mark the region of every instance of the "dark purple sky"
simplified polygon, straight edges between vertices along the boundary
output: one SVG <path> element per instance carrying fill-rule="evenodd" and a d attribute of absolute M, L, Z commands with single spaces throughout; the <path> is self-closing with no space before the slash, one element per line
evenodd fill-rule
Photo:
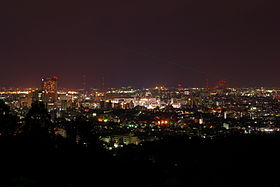
<path fill-rule="evenodd" d="M 228 80 L 232 86 L 280 86 L 280 20 L 280 11 L 276 0 L 146 0 L 91 0 L 87 1 L 43 0 L 30 1 L 26 0 L 0 2 L 0 19 L 1 23 L 0 34 L 0 86 L 39 86 L 40 77 L 46 75 L 58 75 L 60 79 L 60 85 L 71 88 L 82 87 L 82 75 L 86 74 L 88 87 L 100 87 L 102 78 L 104 75 L 106 86 L 152 86 L 156 84 L 174 85 L 180 82 L 187 86 L 203 86 L 207 76 L 211 84 L 220 79 Z"/>

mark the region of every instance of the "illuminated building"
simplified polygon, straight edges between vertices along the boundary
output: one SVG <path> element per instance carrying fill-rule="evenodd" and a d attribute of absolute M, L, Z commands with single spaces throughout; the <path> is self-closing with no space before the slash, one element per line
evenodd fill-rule
<path fill-rule="evenodd" d="M 55 106 L 57 102 L 57 93 L 58 81 L 58 77 L 55 76 L 51 78 L 50 77 L 46 78 L 42 78 L 42 82 L 43 100 L 46 104 L 47 103 L 48 106 Z"/>
<path fill-rule="evenodd" d="M 33 92 L 32 95 L 32 102 L 34 102 L 38 101 L 39 102 L 43 102 L 43 95 L 42 91 L 37 90 Z"/>
<path fill-rule="evenodd" d="M 28 94 L 24 95 L 23 94 L 20 98 L 19 96 L 20 107 L 23 108 L 27 108 L 31 107 L 32 101 L 32 94 Z"/>

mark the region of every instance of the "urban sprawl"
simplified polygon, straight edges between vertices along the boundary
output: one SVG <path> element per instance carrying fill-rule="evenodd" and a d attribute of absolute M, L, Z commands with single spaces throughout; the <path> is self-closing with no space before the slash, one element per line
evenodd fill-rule
<path fill-rule="evenodd" d="M 78 143 L 80 143 L 86 146 L 87 142 L 80 137 L 77 129 L 77 133 L 69 133 L 68 128 L 73 122 L 81 120 L 89 126 L 89 132 L 98 136 L 107 150 L 114 150 L 129 144 L 139 145 L 143 142 L 148 141 L 155 141 L 163 139 L 167 136 L 174 136 L 179 135 L 191 139 L 197 137 L 204 139 L 210 139 L 235 133 L 240 134 L 250 134 L 275 133 L 280 130 L 280 89 L 252 88 L 228 88 L 225 82 L 220 82 L 215 88 L 184 88 L 181 84 L 176 87 L 170 88 L 159 86 L 152 88 L 136 88 L 130 87 L 99 89 L 83 89 L 71 90 L 62 88 L 58 88 L 58 77 L 52 77 L 50 78 L 43 78 L 41 88 L 2 88 L 0 91 L 0 100 L 3 100 L 10 108 L 12 112 L 18 119 L 18 127 L 24 127 L 25 123 L 25 116 L 35 103 L 43 103 L 48 111 L 52 125 L 51 127 L 55 134 L 74 139 Z M 21 134 L 21 128 L 18 128 L 14 135 Z"/>

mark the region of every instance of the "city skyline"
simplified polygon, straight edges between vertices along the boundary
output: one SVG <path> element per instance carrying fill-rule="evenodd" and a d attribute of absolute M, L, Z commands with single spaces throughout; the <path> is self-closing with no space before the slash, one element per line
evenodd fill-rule
<path fill-rule="evenodd" d="M 55 80 L 56 84 L 56 89 L 58 90 L 62 89 L 62 90 L 66 89 L 81 90 L 91 90 L 91 89 L 103 91 L 114 89 L 125 88 L 148 89 L 152 89 L 156 88 L 160 89 L 163 88 L 167 89 L 172 88 L 177 88 L 202 89 L 206 89 L 215 90 L 220 88 L 225 89 L 279 89 L 280 87 L 272 86 L 262 86 L 264 85 L 254 86 L 242 87 L 233 86 L 232 82 L 230 82 L 227 80 L 215 80 L 215 82 L 209 82 L 209 79 L 205 79 L 203 84 L 200 85 L 202 86 L 198 86 L 183 84 L 182 81 L 172 84 L 166 84 L 161 82 L 157 82 L 148 86 L 140 86 L 125 84 L 116 86 L 112 85 L 107 85 L 105 82 L 104 77 L 100 78 L 102 79 L 99 83 L 99 85 L 90 86 L 93 84 L 89 83 L 88 85 L 85 74 L 83 75 L 81 84 L 79 86 L 75 87 L 66 87 L 63 85 L 61 85 L 61 78 L 56 75 L 52 75 L 50 76 L 41 76 L 41 78 L 36 80 L 37 81 L 36 85 L 32 86 L 26 86 L 22 85 L 17 86 L 5 85 L 0 87 L 0 89 L 5 90 L 16 90 L 24 92 L 27 90 L 37 89 L 40 90 L 45 90 L 45 89 L 42 83 L 52 80 Z"/>
<path fill-rule="evenodd" d="M 101 87 L 103 76 L 108 87 L 130 86 L 149 87 L 157 84 L 172 85 L 179 83 L 192 87 L 204 87 L 206 77 L 212 83 L 222 79 L 227 80 L 235 87 L 252 87 L 257 86 L 276 87 L 280 86 L 280 78 L 276 77 L 279 66 L 279 32 L 280 28 L 278 22 L 280 18 L 276 2 L 259 0 L 255 1 L 250 0 L 242 1 L 227 2 L 216 0 L 210 2 L 205 0 L 199 1 L 136 1 L 132 2 L 124 1 L 90 1 L 73 3 L 65 0 L 58 2 L 19 1 L 15 5 L 5 1 L 1 7 L 1 16 L 2 28 L 0 32 L 1 48 L 0 58 L 1 64 L 0 74 L 1 86 L 14 86 L 33 87 L 38 86 L 37 77 L 46 76 L 54 74 L 64 78 L 60 80 L 61 86 L 79 88 L 83 83 L 83 75 L 87 76 L 87 86 L 92 87 Z"/>
<path fill-rule="evenodd" d="M 278 76 L 280 55 L 280 15 L 278 2 L 274 0 L 132 0 L 107 0 L 59 1 L 18 0 L 0 2 L 0 128 L 1 168 L 0 186 L 80 187 L 87 186 L 147 186 L 151 187 L 172 186 L 240 186 L 249 185 L 280 186 L 277 170 L 280 166 L 278 149 L 280 145 L 280 76 Z"/>

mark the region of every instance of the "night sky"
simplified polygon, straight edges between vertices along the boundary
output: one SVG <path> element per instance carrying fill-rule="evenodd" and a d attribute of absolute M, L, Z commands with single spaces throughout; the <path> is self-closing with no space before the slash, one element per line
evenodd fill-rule
<path fill-rule="evenodd" d="M 146 0 L 106 0 L 72 1 L 58 0 L 54 1 L 46 0 L 26 1 L 22 0 L 14 1 L 10 0 L 0 4 L 0 19 L 1 23 L 0 34 L 0 86 L 12 86 L 31 87 L 40 85 L 40 78 L 44 76 L 55 75 L 59 76 L 60 86 L 71 88 L 82 88 L 82 76 L 86 75 L 87 87 L 100 87 L 104 76 L 105 86 L 111 87 L 128 86 L 143 86 L 147 87 L 161 84 L 172 86 L 180 82 L 189 87 L 201 87 L 205 85 L 205 78 L 209 79 L 210 85 L 221 79 L 229 80 L 231 86 L 240 87 L 255 86 L 280 87 L 280 20 L 280 11 L 276 0 Z"/>

